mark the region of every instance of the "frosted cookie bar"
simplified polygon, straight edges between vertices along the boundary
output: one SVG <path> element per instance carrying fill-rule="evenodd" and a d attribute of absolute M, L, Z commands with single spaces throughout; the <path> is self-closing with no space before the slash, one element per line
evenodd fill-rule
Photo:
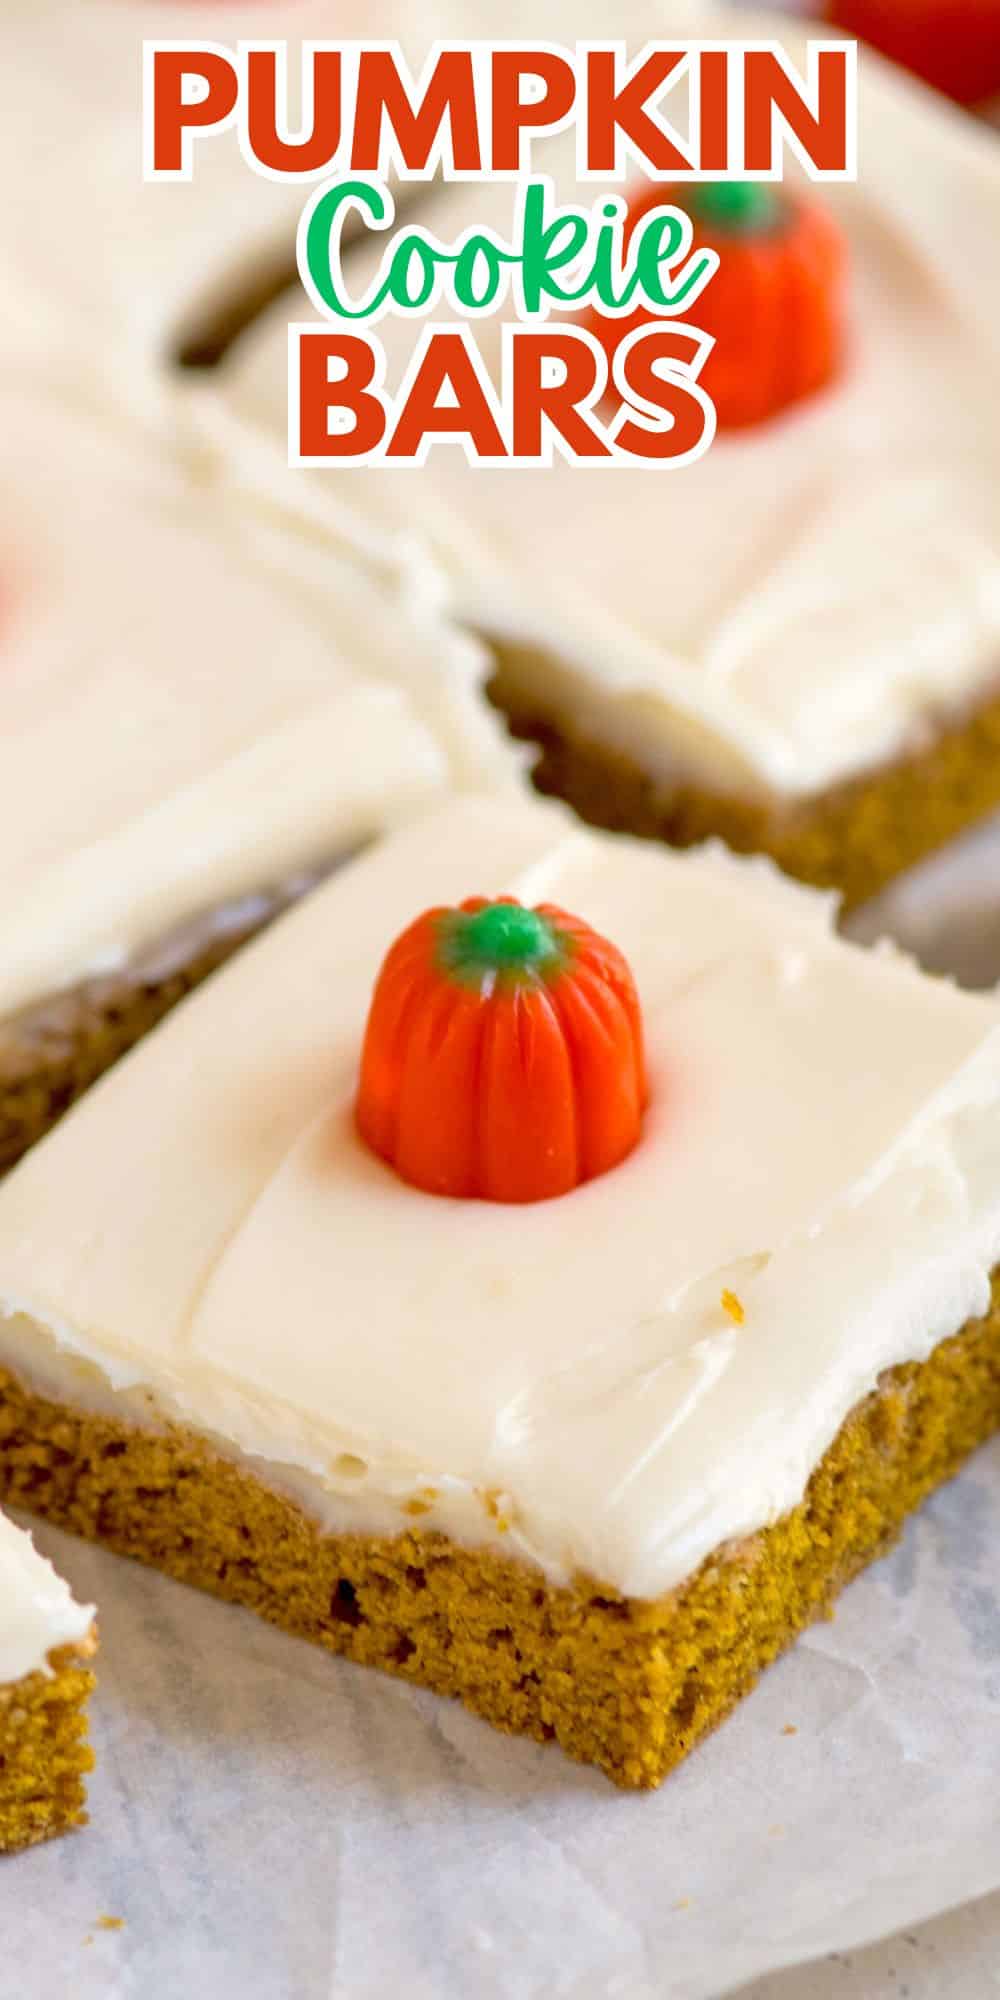
<path fill-rule="evenodd" d="M 240 940 L 335 860 L 451 787 L 517 784 L 517 764 L 503 728 L 480 697 L 484 658 L 436 615 L 345 552 L 311 550 L 229 492 L 188 472 L 163 448 L 145 453 L 84 410 L 9 377 L 0 396 L 5 447 L 0 477 L 3 565 L 0 653 L 5 697 L 0 766 L 4 829 L 0 883 L 0 1165 L 9 1164 L 101 1070 Z"/>
<path fill-rule="evenodd" d="M 497 1727 L 557 1743 L 627 1786 L 653 1786 L 752 1686 L 761 1670 L 894 1537 L 907 1513 L 1000 1423 L 1000 1177 L 995 1144 L 1000 1078 L 999 1006 L 837 939 L 829 900 L 715 848 L 687 855 L 583 829 L 552 804 L 472 799 L 451 801 L 370 849 L 283 917 L 99 1084 L 0 1187 L 0 1485 L 5 1496 L 350 1657 L 459 1698 Z"/>
<path fill-rule="evenodd" d="M 858 900 L 1000 802 L 1000 432 L 983 385 L 996 370 L 999 293 L 993 251 L 1000 211 L 1000 157 L 988 134 L 865 52 L 860 67 L 862 177 L 858 185 L 757 190 L 758 210 L 720 198 L 698 224 L 724 261 L 702 304 L 720 322 L 734 277 L 750 260 L 757 316 L 775 311 L 775 334 L 805 311 L 804 273 L 816 247 L 794 218 L 823 209 L 844 241 L 848 280 L 843 352 L 824 385 L 766 417 L 767 398 L 733 386 L 740 353 L 718 329 L 714 390 L 729 420 L 703 459 L 670 472 L 637 466 L 470 469 L 457 445 L 434 445 L 416 484 L 408 470 L 303 471 L 316 494 L 351 503 L 379 531 L 405 524 L 450 579 L 453 606 L 499 649 L 494 696 L 519 730 L 543 745 L 536 778 L 596 822 L 686 845 L 717 832 L 736 848 L 768 850 L 793 874 Z M 290 294 L 234 349 L 219 388 L 240 421 L 286 438 L 287 322 L 315 317 L 302 294 Z M 472 184 L 426 197 L 422 218 L 447 242 L 472 225 L 512 233 L 513 190 Z M 720 32 L 778 34 L 803 70 L 806 29 L 741 11 L 712 14 Z M 571 134 L 539 154 L 561 201 L 595 196 L 577 185 Z M 386 317 L 377 324 L 396 387 L 416 339 L 415 322 Z M 345 263 L 351 298 L 363 297 L 383 251 L 377 235 Z M 477 320 L 476 339 L 499 377 L 501 321 Z M 705 211 L 712 191 L 658 189 Z M 799 290 L 777 268 L 784 239 Z"/>

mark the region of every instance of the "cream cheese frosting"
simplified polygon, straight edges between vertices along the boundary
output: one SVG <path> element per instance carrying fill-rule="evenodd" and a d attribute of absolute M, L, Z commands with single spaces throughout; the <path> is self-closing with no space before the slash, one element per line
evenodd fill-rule
<path fill-rule="evenodd" d="M 211 8 L 149 0 L 13 0 L 4 10 L 5 113 L 0 142 L 7 189 L 1 258 L 19 314 L 24 344 L 67 324 L 112 349 L 127 348 L 130 340 L 159 352 L 186 328 L 189 317 L 250 282 L 259 259 L 285 255 L 300 204 L 295 187 L 262 180 L 248 191 L 249 177 L 231 131 L 202 144 L 196 178 L 189 183 L 144 184 L 141 168 L 141 64 L 143 39 L 153 37 L 228 42 L 263 31 L 260 6 L 224 3 Z M 283 19 L 318 21 L 329 9 L 284 6 Z"/>
<path fill-rule="evenodd" d="M 94 1607 L 77 1605 L 67 1584 L 58 1576 L 51 1563 L 36 1550 L 29 1535 L 0 1513 L 0 1687 L 13 1684 L 32 1672 L 47 1669 L 48 1655 L 60 1647 L 81 1642 L 89 1633 L 94 1617 Z"/>
<path fill-rule="evenodd" d="M 486 664 L 478 647 L 450 631 L 432 607 L 335 551 L 312 549 L 218 484 L 185 476 L 165 448 L 146 456 L 79 407 L 9 376 L 0 392 L 0 668 L 3 684 L 3 728 L 0 734 L 0 1017 L 86 976 L 112 969 L 192 915 L 339 856 L 449 787 L 517 784 L 519 760 L 479 693 Z"/>
<path fill-rule="evenodd" d="M 100 339 L 120 370 L 174 350 L 204 325 L 284 270 L 293 273 L 295 229 L 308 186 L 256 176 L 243 160 L 234 129 L 197 140 L 191 181 L 144 183 L 141 171 L 141 64 L 144 39 L 216 44 L 232 50 L 240 40 L 280 39 L 288 43 L 293 102 L 303 42 L 313 39 L 395 40 L 418 70 L 436 36 L 537 34 L 537 11 L 524 0 L 508 0 L 502 11 L 489 0 L 293 0 L 263 10 L 259 0 L 216 0 L 210 11 L 190 0 L 7 0 L 4 9 L 4 117 L 0 133 L 0 164 L 7 193 L 0 253 L 5 292 L 4 341 L 34 348 L 45 338 L 58 347 L 65 326 Z M 550 0 L 545 32 L 575 35 L 607 28 L 606 10 L 595 0 Z"/>
<path fill-rule="evenodd" d="M 860 67 L 860 184 L 816 190 L 838 213 L 849 239 L 854 276 L 848 369 L 831 391 L 753 432 L 720 434 L 704 459 L 679 469 L 555 466 L 514 470 L 469 468 L 458 445 L 435 445 L 420 476 L 421 525 L 463 614 L 482 630 L 525 651 L 517 667 L 523 695 L 579 733 L 631 755 L 654 776 L 769 800 L 799 799 L 922 746 L 947 718 L 973 707 L 1000 686 L 1000 426 L 989 389 L 1000 357 L 1000 278 L 994 249 L 1000 224 L 1000 155 L 991 136 L 864 51 Z M 284 440 L 287 427 L 287 321 L 316 318 L 303 293 L 291 294 L 239 343 L 221 380 L 232 411 Z M 304 469 L 296 477 L 354 507 L 381 530 L 412 522 L 412 474 L 379 467 L 344 472 Z M 510 233 L 513 189 L 500 183 L 428 192 L 422 217 L 446 240 L 472 224 Z M 753 13 L 710 11 L 716 33 L 777 35 L 802 66 L 806 27 Z M 393 317 L 377 322 L 395 388 L 420 324 Z M 571 134 L 538 155 L 563 201 L 577 194 Z M 365 293 L 384 247 L 377 236 L 347 257 L 351 296 Z M 476 336 L 494 373 L 499 369 L 500 319 L 477 320 Z M 653 33 L 678 30 L 676 9 L 652 8 Z M 687 11 L 682 26 L 706 30 L 708 13 Z"/>
<path fill-rule="evenodd" d="M 0 1359 L 41 1391 L 151 1424 L 179 1418 L 335 1529 L 383 1533 L 407 1527 L 406 1502 L 433 1496 L 420 1525 L 533 1562 L 556 1582 L 581 1571 L 641 1598 L 668 1591 L 720 1543 L 756 1530 L 792 1507 L 847 1414 L 891 1365 L 924 1357 L 988 1303 L 990 1269 L 1000 1257 L 1000 1005 L 924 977 L 904 958 L 853 948 L 834 934 L 831 901 L 713 847 L 685 855 L 583 829 L 557 806 L 467 797 L 436 808 L 332 877 L 175 1014 L 93 1090 L 0 1186 Z M 559 902 L 612 938 L 631 961 L 644 1010 L 652 1097 L 641 1142 L 623 1166 L 565 1197 L 525 1208 L 438 1199 L 412 1190 L 362 1146 L 351 1119 L 361 1036 L 374 977 L 389 942 L 422 908 L 475 893 Z M 724 1290 L 741 1300 L 740 1326 L 724 1310 Z"/>
<path fill-rule="evenodd" d="M 10 0 L 4 11 L 5 113 L 0 141 L 7 201 L 1 254 L 27 338 L 67 321 L 103 340 L 109 350 L 168 352 L 205 318 L 259 284 L 261 275 L 294 266 L 294 232 L 304 197 L 298 184 L 256 177 L 243 160 L 234 130 L 208 135 L 197 143 L 194 177 L 188 182 L 143 182 L 141 167 L 142 43 L 148 38 L 234 47 L 240 39 L 287 38 L 293 74 L 303 39 L 379 34 L 399 38 L 416 55 L 443 29 L 443 13 L 432 1 L 380 0 L 376 8 L 351 0 L 287 0 L 264 13 L 256 0 L 222 0 L 211 8 L 174 0 Z"/>

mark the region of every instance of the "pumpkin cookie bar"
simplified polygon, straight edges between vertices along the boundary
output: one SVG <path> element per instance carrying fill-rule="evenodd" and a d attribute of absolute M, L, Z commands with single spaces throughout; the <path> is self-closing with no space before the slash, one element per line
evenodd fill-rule
<path fill-rule="evenodd" d="M 88 1662 L 96 1649 L 93 1607 L 80 1607 L 48 1561 L 35 1550 L 29 1536 L 0 1514 L 0 1854 L 13 1852 L 85 1823 L 83 1778 L 94 1762 L 86 1743 L 85 1703 L 94 1681 Z"/>
<path fill-rule="evenodd" d="M 653 1786 L 750 1687 L 760 1671 L 896 1533 L 907 1512 L 1000 1422 L 1000 1180 L 993 1141 L 1000 1097 L 1000 1007 L 837 939 L 829 900 L 718 849 L 685 855 L 584 829 L 554 804 L 462 799 L 436 809 L 346 866 L 271 927 L 96 1086 L 0 1188 L 0 1482 L 7 1497 L 357 1660 L 458 1698 L 498 1727 L 557 1743 L 627 1786 Z"/>
<path fill-rule="evenodd" d="M 152 458 L 95 417 L 13 376 L 0 397 L 5 450 L 0 482 L 6 561 L 0 648 L 4 695 L 0 774 L 4 834 L 0 887 L 0 1168 L 14 1160 L 84 1087 L 190 987 L 323 869 L 451 787 L 517 784 L 517 762 L 503 728 L 481 697 L 483 654 L 355 557 L 288 540 L 233 489 L 192 474 L 163 447 Z"/>
<path fill-rule="evenodd" d="M 567 799 L 592 821 L 687 846 L 715 833 L 737 849 L 770 851 L 787 871 L 857 902 L 1000 802 L 1000 430 L 981 388 L 997 369 L 1000 302 L 993 249 L 1000 220 L 1000 157 L 992 137 L 865 52 L 860 63 L 861 180 L 857 186 L 622 184 L 634 216 L 668 198 L 689 210 L 695 240 L 718 248 L 721 266 L 689 316 L 716 340 L 700 379 L 718 407 L 719 430 L 706 456 L 677 470 L 555 461 L 545 469 L 470 468 L 454 445 L 433 445 L 422 472 L 421 528 L 429 555 L 449 577 L 455 609 L 498 648 L 494 697 L 519 732 L 541 744 L 538 785 Z M 287 321 L 315 318 L 303 295 L 290 295 L 234 349 L 218 389 L 242 421 L 286 437 Z M 515 189 L 477 186 L 442 193 L 426 218 L 442 241 L 488 223 L 506 239 L 513 229 Z M 382 525 L 411 518 L 409 475 L 382 468 L 310 476 Z M 718 34 L 777 36 L 804 75 L 806 28 L 741 11 L 718 14 Z M 539 155 L 561 203 L 592 204 L 595 189 L 577 183 L 573 139 L 560 137 Z M 414 346 L 413 324 L 392 317 L 378 322 L 394 390 Z M 380 237 L 346 261 L 351 297 L 363 297 L 384 251 Z M 500 380 L 502 314 L 473 324 L 487 365 Z M 633 320 L 589 320 L 611 348 Z M 693 20 L 671 16 L 671 32 L 701 31 Z"/>

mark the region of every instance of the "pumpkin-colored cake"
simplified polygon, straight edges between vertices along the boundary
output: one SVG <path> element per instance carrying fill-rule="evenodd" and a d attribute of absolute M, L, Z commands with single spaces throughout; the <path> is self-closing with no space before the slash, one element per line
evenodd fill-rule
<path fill-rule="evenodd" d="M 93 1607 L 79 1607 L 50 1564 L 34 1548 L 29 1536 L 0 1514 L 0 1854 L 11 1853 L 85 1823 L 83 1778 L 94 1762 L 86 1742 L 85 1704 L 94 1681 L 89 1662 L 96 1648 Z"/>
<path fill-rule="evenodd" d="M 457 1698 L 501 1728 L 556 1742 L 626 1786 L 654 1786 L 1000 1419 L 1000 1177 L 993 1140 L 1000 1101 L 1000 1006 L 837 939 L 828 900 L 719 849 L 684 855 L 584 829 L 556 805 L 467 798 L 435 809 L 339 870 L 177 1009 L 0 1186 L 0 1482 L 7 1497 L 344 1654 Z"/>
<path fill-rule="evenodd" d="M 468 784 L 518 784 L 518 755 L 483 697 L 484 655 L 355 553 L 308 547 L 261 517 L 232 486 L 196 473 L 163 439 L 153 451 L 112 422 L 12 371 L 0 392 L 4 450 L 0 481 L 4 558 L 0 645 L 4 705 L 0 765 L 4 836 L 0 883 L 0 1170 L 12 1163 L 98 1075 L 233 949 L 327 868 L 434 797 Z"/>

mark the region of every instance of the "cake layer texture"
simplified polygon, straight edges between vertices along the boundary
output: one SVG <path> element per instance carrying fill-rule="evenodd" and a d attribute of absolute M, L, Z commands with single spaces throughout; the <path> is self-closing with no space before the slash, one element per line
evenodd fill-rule
<path fill-rule="evenodd" d="M 78 1606 L 68 1587 L 33 1544 L 29 1535 L 0 1513 L 0 1854 L 16 1851 L 84 1823 L 84 1778 L 93 1761 L 86 1739 L 85 1705 L 94 1681 L 89 1662 L 97 1646 L 93 1607 Z"/>
<path fill-rule="evenodd" d="M 45 1666 L 16 1682 L 0 1686 L 0 1855 L 15 1853 L 86 1824 L 84 1779 L 94 1763 L 86 1738 L 86 1703 L 95 1682 L 89 1663 L 97 1641 L 91 1639 L 54 1651 Z"/>
<path fill-rule="evenodd" d="M 718 836 L 735 852 L 768 854 L 787 874 L 814 887 L 836 890 L 846 911 L 866 902 L 901 874 L 992 814 L 1000 804 L 1000 699 L 993 695 L 969 717 L 944 722 L 925 748 L 799 803 L 760 803 L 651 776 L 632 756 L 579 736 L 545 704 L 544 673 L 527 679 L 515 656 L 500 651 L 492 692 L 515 732 L 537 747 L 531 775 L 540 792 L 568 801 L 589 824 L 660 840 L 683 849 Z"/>
<path fill-rule="evenodd" d="M 586 828 L 561 805 L 492 796 L 451 799 L 346 862 L 187 998 L 85 1096 L 0 1185 L 0 1367 L 6 1374 L 0 1472 L 14 1498 L 375 1663 L 395 1665 L 513 1726 L 545 1730 L 630 1783 L 654 1782 L 693 1737 L 676 1719 L 695 1703 L 698 1734 L 995 1423 L 996 1305 L 990 1276 L 1000 1261 L 1000 1007 L 836 936 L 833 900 L 717 846 L 686 853 Z M 621 1163 L 557 1198 L 516 1204 L 427 1194 L 400 1177 L 360 1136 L 355 1110 L 366 1015 L 387 948 L 421 916 L 478 896 L 570 911 L 625 955 L 643 1014 L 648 1100 L 633 1149 Z M 737 1634 L 737 1604 L 747 1619 L 742 1669 L 719 1677 L 708 1627 Z M 568 1677 L 565 1703 L 534 1688 L 546 1647 Z M 463 1633 L 506 1659 L 503 1704 Z M 746 1551 L 771 1550 L 782 1591 L 765 1583 Z M 612 1716 L 580 1733 L 579 1704 Z"/>
<path fill-rule="evenodd" d="M 553 1587 L 534 1566 L 491 1550 L 465 1548 L 420 1527 L 418 1502 L 411 1522 L 393 1537 L 327 1534 L 306 1511 L 182 1426 L 151 1430 L 40 1397 L 0 1369 L 0 1493 L 62 1526 L 255 1612 L 298 1637 L 455 1698 L 498 1729 L 556 1743 L 573 1758 L 597 1766 L 623 1788 L 653 1788 L 749 1692 L 761 1673 L 809 1623 L 827 1614 L 840 1589 L 893 1543 L 909 1513 L 1000 1426 L 1000 1283 L 995 1278 L 989 1312 L 938 1346 L 927 1361 L 890 1370 L 850 1415 L 813 1473 L 799 1506 L 759 1533 L 715 1549 L 681 1587 L 653 1601 L 630 1599 L 592 1577 Z"/>

